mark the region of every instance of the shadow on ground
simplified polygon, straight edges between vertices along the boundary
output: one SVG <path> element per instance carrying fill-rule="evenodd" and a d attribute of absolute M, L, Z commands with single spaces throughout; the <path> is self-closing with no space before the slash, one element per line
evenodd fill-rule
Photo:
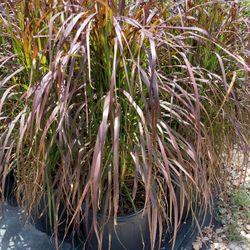
<path fill-rule="evenodd" d="M 0 207 L 0 249 L 3 250 L 55 250 L 55 245 L 53 241 L 53 238 L 44 233 L 39 231 L 33 226 L 28 222 L 23 211 L 17 207 L 13 207 L 9 205 L 5 204 L 1 204 Z M 71 250 L 72 248 L 70 244 L 64 242 L 59 249 L 64 250 Z"/>

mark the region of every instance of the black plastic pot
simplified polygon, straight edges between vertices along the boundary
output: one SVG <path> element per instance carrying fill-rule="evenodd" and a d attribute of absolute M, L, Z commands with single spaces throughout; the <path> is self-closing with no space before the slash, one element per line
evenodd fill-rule
<path fill-rule="evenodd" d="M 32 211 L 31 222 L 37 229 L 48 234 L 52 234 L 54 230 L 53 225 L 54 219 L 54 215 L 52 211 L 51 210 L 51 214 L 49 214 L 49 210 L 48 201 L 47 195 L 44 195 L 39 203 L 37 208 Z M 66 212 L 66 209 L 63 203 L 60 203 L 58 211 L 58 232 L 59 238 L 63 238 L 65 234 L 69 234 L 71 233 L 70 229 L 67 233 L 66 230 L 67 223 L 70 219 Z"/>
<path fill-rule="evenodd" d="M 9 205 L 16 206 L 18 205 L 17 202 L 15 194 L 16 186 L 16 181 L 13 169 L 11 172 L 9 172 L 5 179 L 4 200 L 5 199 L 8 203 Z"/>
<path fill-rule="evenodd" d="M 182 212 L 181 221 L 184 221 L 188 215 L 189 214 L 188 211 L 189 213 L 188 206 L 188 201 L 186 197 L 184 197 L 184 200 L 181 194 L 181 192 L 180 187 L 176 185 L 175 187 L 175 191 L 177 202 L 179 208 L 178 212 L 180 216 L 180 206 L 182 205 L 183 209 L 182 207 Z M 183 204 L 180 203 L 184 202 L 183 203 Z"/>
<path fill-rule="evenodd" d="M 102 250 L 108 250 L 106 249 L 115 250 L 122 250 L 126 249 L 128 250 L 143 249 L 147 250 L 150 249 L 150 235 L 148 223 L 148 219 L 147 214 L 143 214 L 143 210 L 131 215 L 119 217 L 117 219 L 117 225 L 114 225 L 112 218 L 111 220 L 103 226 L 102 241 Z M 97 238 L 95 234 L 91 229 L 91 221 L 88 221 L 87 229 L 85 226 L 85 234 L 86 238 L 85 249 L 90 250 L 98 250 L 98 245 Z M 100 226 L 102 218 L 104 217 L 99 215 L 97 219 Z"/>

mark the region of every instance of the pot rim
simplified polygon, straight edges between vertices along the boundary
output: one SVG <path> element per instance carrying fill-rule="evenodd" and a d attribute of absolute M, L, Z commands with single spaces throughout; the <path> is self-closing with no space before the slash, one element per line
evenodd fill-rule
<path fill-rule="evenodd" d="M 126 220 L 137 216 L 141 214 L 143 214 L 143 213 L 145 209 L 143 208 L 139 210 L 131 214 L 130 214 L 123 216 L 117 216 L 117 220 L 118 222 L 122 222 Z M 113 216 L 110 218 L 113 219 Z"/>
<path fill-rule="evenodd" d="M 145 211 L 147 210 L 144 208 L 141 209 L 133 213 L 126 215 L 122 216 L 118 215 L 117 218 L 117 223 L 123 222 L 128 220 L 129 219 L 136 217 L 142 214 L 143 214 L 144 210 Z M 100 219 L 102 219 L 104 215 L 99 212 L 98 211 L 97 216 Z M 112 222 L 114 218 L 114 216 L 110 216 L 109 221 Z M 92 212 L 92 208 L 89 208 L 90 213 Z M 146 215 L 142 216 L 145 217 L 145 216 Z M 147 213 L 146 211 L 145 214 Z"/>

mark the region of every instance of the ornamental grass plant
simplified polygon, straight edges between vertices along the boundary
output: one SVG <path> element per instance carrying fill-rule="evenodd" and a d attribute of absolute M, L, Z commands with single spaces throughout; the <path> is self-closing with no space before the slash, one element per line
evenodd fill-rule
<path fill-rule="evenodd" d="M 90 209 L 93 214 L 92 229 L 96 234 L 101 247 L 102 226 L 97 223 L 98 212 L 104 214 L 116 224 L 118 215 L 130 214 L 143 209 L 148 217 L 152 250 L 159 243 L 167 230 L 172 233 L 174 245 L 177 232 L 187 211 L 191 211 L 195 223 L 201 213 L 211 208 L 213 194 L 216 187 L 225 188 L 224 181 L 226 177 L 222 163 L 224 159 L 230 160 L 230 151 L 237 143 L 243 152 L 249 152 L 249 127 L 250 27 L 248 12 L 250 2 L 197 0 L 189 1 L 176 1 L 52 0 L 3 0 L 0 6 L 0 163 L 1 196 L 4 200 L 5 179 L 12 170 L 16 180 L 15 194 L 19 204 L 31 213 L 37 206 L 46 193 L 50 218 L 58 247 L 58 211 L 60 203 L 64 204 L 68 220 L 66 228 L 73 227 L 75 231 L 81 231 L 81 223 Z M 244 171 L 244 162 L 239 170 Z"/>

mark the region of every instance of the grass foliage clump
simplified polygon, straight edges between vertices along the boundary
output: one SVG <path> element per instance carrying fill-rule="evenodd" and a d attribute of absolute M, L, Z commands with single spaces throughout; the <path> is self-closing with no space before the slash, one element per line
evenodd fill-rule
<path fill-rule="evenodd" d="M 13 170 L 17 182 L 16 195 L 18 202 L 30 212 L 37 207 L 42 196 L 47 193 L 50 209 L 56 215 L 60 204 L 64 202 L 69 219 L 68 224 L 78 228 L 89 208 L 93 210 L 93 229 L 102 241 L 97 222 L 97 212 L 105 213 L 116 222 L 117 216 L 131 211 L 127 207 L 133 207 L 132 211 L 144 208 L 148 215 L 152 250 L 157 240 L 157 234 L 161 238 L 166 227 L 176 236 L 186 205 L 195 216 L 210 206 L 214 186 L 223 185 L 224 172 L 221 163 L 222 158 L 228 155 L 235 144 L 239 144 L 242 151 L 247 154 L 249 147 L 249 93 L 250 59 L 249 18 L 246 11 L 249 7 L 247 0 L 244 4 L 234 1 L 139 1 L 75 0 L 59 1 L 12 1 L 0 3 L 0 155 L 1 193 L 3 197 L 6 177 Z M 58 219 L 55 215 L 53 221 L 56 236 Z"/>

